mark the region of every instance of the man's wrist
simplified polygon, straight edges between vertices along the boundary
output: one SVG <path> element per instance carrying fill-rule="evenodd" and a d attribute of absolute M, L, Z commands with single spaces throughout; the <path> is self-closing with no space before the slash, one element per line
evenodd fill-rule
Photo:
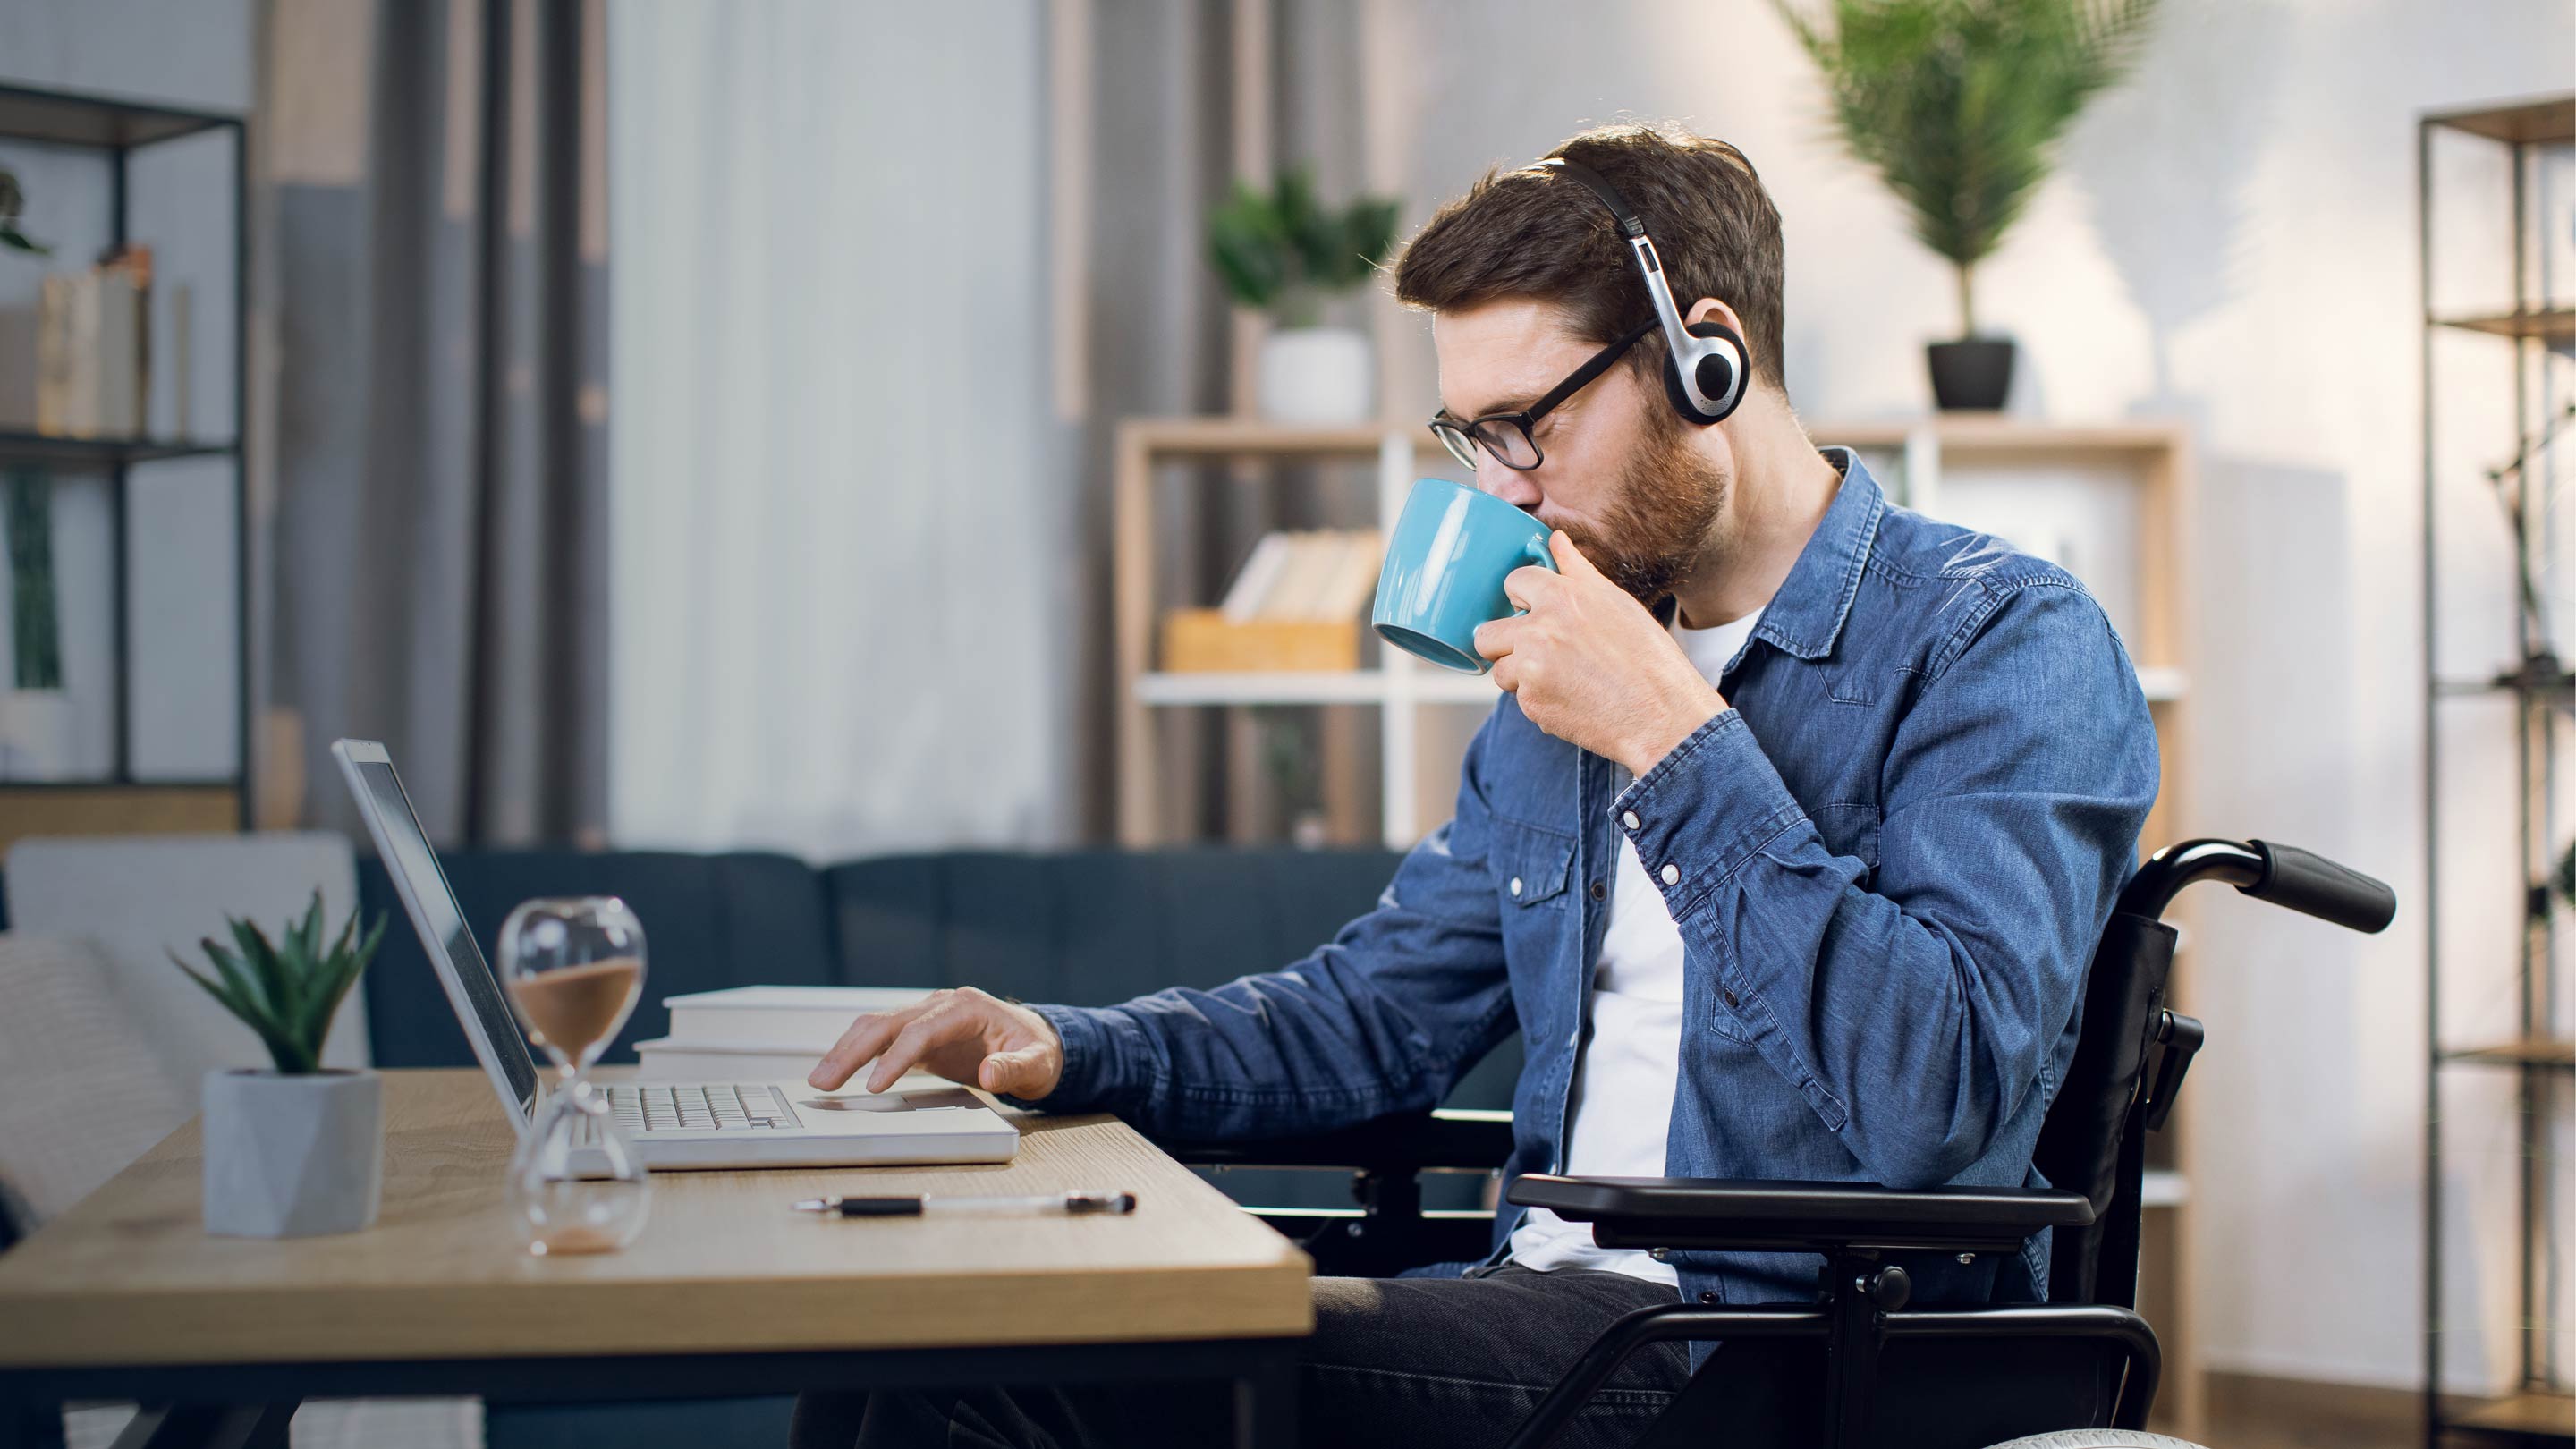
<path fill-rule="evenodd" d="M 1628 769 L 1632 777 L 1643 777 L 1692 735 L 1730 707 L 1714 688 L 1703 685 L 1695 694 L 1678 698 L 1657 714 L 1657 723 L 1640 734 L 1619 762 Z"/>

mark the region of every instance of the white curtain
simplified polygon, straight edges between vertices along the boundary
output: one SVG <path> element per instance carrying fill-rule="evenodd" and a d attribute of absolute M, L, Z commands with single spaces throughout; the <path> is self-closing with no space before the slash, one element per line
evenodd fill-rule
<path fill-rule="evenodd" d="M 717 6 L 690 0 L 623 0 L 610 11 L 613 574 L 610 832 L 620 846 L 777 847 L 820 860 L 918 846 L 1060 843 L 1072 828 L 1075 607 L 1071 439 L 1050 408 L 1046 292 L 1045 17 L 1037 0 L 894 6 L 805 0 Z"/>

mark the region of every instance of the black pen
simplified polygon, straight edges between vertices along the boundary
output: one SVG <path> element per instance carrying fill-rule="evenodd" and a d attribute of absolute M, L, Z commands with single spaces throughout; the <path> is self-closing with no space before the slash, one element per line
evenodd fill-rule
<path fill-rule="evenodd" d="M 1134 1212 L 1137 1200 L 1133 1193 L 1072 1192 L 1024 1196 L 939 1196 L 821 1197 L 792 1203 L 794 1210 L 851 1217 L 888 1216 L 917 1216 L 933 1213 L 1002 1214 L 1043 1213 L 1124 1215 Z"/>

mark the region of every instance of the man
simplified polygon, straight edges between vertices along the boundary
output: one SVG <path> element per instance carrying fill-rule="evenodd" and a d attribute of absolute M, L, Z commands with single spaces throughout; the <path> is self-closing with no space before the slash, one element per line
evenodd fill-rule
<path fill-rule="evenodd" d="M 1722 323 L 1743 339 L 1752 375 L 1741 404 L 1714 426 L 1686 417 L 1661 378 L 1666 344 L 1611 212 L 1574 178 L 1548 167 L 1490 175 L 1431 219 L 1400 260 L 1398 296 L 1432 314 L 1442 399 L 1480 486 L 1552 525 L 1556 571 L 1523 567 L 1506 587 L 1526 613 L 1485 625 L 1475 639 L 1505 694 L 1467 752 L 1454 818 L 1409 854 L 1375 910 L 1296 966 L 1208 991 L 1169 991 L 1111 1008 L 1020 1007 L 968 989 L 855 1023 L 812 1076 L 835 1087 L 864 1066 L 877 1089 L 915 1065 L 1053 1110 L 1113 1110 L 1150 1133 L 1206 1139 L 1317 1131 L 1436 1104 L 1474 1063 L 1517 1029 L 1526 1041 L 1510 1171 L 2023 1185 L 2052 1088 L 2070 1061 L 2082 978 L 2158 786 L 2152 726 L 2129 659 L 2097 605 L 2062 569 L 1891 505 L 1855 455 L 1810 444 L 1782 388 L 1782 245 L 1777 214 L 1747 161 L 1723 142 L 1633 126 L 1585 132 L 1553 153 L 1604 178 L 1645 221 L 1686 321 Z M 1504 1211 L 1491 1258 L 1456 1277 L 1317 1281 L 1302 1423 L 1313 1443 L 1492 1444 L 1604 1326 L 1634 1308 L 1682 1295 L 1728 1303 L 1812 1297 L 1819 1259 L 1790 1254 L 1614 1252 L 1553 1214 Z M 1223 1406 L 1174 1395 L 1048 1393 L 807 1402 L 800 1440 L 874 1443 L 946 1428 L 961 1442 L 1113 1443 L 1214 1437 L 1184 1420 Z M 1626 1443 L 1687 1379 L 1690 1357 L 1670 1346 L 1632 1360 L 1565 1442 Z M 2043 1243 L 2014 1258 L 1910 1262 L 1919 1302 L 2044 1297 Z M 1611 349 L 1620 360 L 1539 417 L 1532 403 Z"/>

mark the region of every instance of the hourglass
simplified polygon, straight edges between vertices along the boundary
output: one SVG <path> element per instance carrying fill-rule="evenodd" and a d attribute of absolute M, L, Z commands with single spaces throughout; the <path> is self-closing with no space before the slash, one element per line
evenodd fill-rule
<path fill-rule="evenodd" d="M 642 1230 L 649 1211 L 650 1187 L 644 1166 L 613 1118 L 606 1096 L 587 1081 L 587 1070 L 618 1032 L 639 998 L 645 974 L 645 936 L 636 915 L 616 897 L 529 900 L 516 908 L 503 925 L 499 945 L 506 988 L 530 1039 L 553 1059 L 558 1077 L 512 1161 L 510 1199 L 529 1252 L 539 1255 L 615 1251 L 631 1243 Z"/>

